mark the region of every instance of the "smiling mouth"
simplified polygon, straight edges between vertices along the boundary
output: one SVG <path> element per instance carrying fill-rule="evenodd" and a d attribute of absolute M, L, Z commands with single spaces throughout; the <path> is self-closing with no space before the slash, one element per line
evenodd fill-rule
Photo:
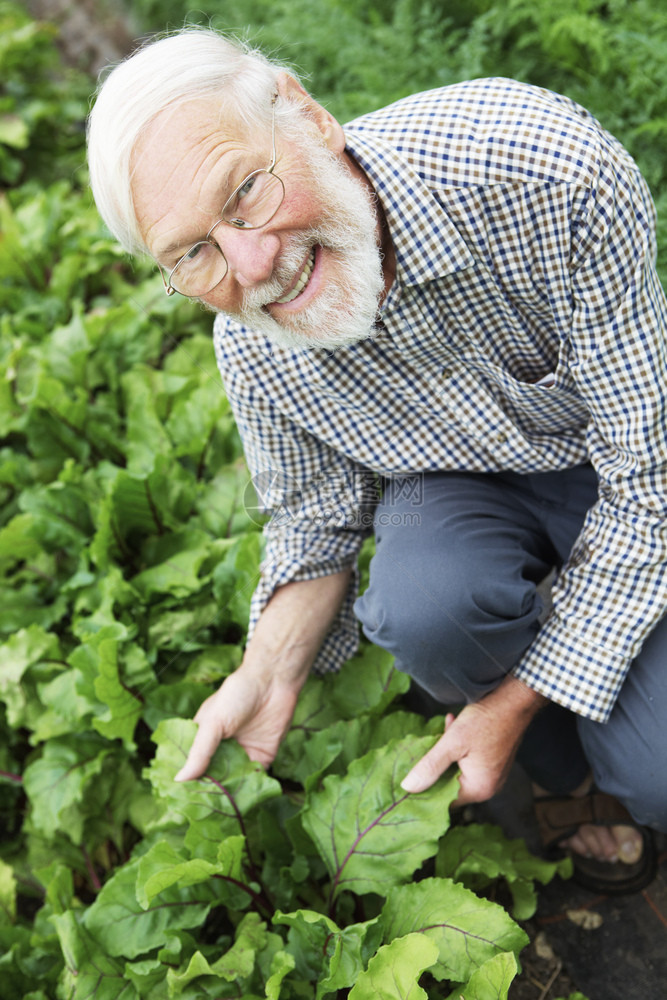
<path fill-rule="evenodd" d="M 285 304 L 291 302 L 304 291 L 309 281 L 313 271 L 315 263 L 315 247 L 313 247 L 309 254 L 302 271 L 293 287 L 281 297 L 275 299 L 275 303 L 280 304 Z"/>

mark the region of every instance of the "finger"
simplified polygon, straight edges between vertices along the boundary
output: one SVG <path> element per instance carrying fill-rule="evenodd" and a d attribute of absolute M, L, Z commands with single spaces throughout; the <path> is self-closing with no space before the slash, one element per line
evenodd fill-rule
<path fill-rule="evenodd" d="M 427 754 L 422 757 L 401 782 L 401 786 L 405 792 L 417 793 L 425 790 L 432 786 L 456 759 L 455 754 L 450 747 L 447 731 Z"/>
<path fill-rule="evenodd" d="M 205 771 L 212 757 L 220 742 L 220 734 L 217 728 L 200 724 L 187 758 L 185 763 L 174 777 L 175 781 L 187 781 L 201 776 Z"/>

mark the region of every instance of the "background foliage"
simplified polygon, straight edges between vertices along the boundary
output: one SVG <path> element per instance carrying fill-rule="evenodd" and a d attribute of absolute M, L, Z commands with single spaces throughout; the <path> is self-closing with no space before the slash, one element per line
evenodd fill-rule
<path fill-rule="evenodd" d="M 56 27 L 32 21 L 19 4 L 0 0 L 0 623 L 2 642 L 0 666 L 0 973 L 5 1000 L 238 997 L 423 996 L 505 997 L 526 937 L 502 907 L 481 896 L 502 875 L 512 916 L 521 921 L 534 909 L 533 882 L 555 872 L 493 830 L 447 829 L 448 780 L 407 811 L 395 782 L 437 728 L 402 710 L 403 682 L 380 652 L 366 647 L 348 675 L 308 683 L 291 733 L 270 776 L 262 775 L 232 743 L 221 748 L 206 780 L 183 788 L 171 782 L 192 734 L 191 716 L 215 684 L 240 662 L 249 598 L 258 575 L 261 535 L 242 507 L 247 480 L 237 435 L 212 358 L 209 317 L 185 301 L 168 301 L 150 265 L 126 259 L 103 230 L 87 192 L 82 138 L 92 79 L 59 59 Z M 210 0 L 205 17 L 178 0 L 136 0 L 131 7 L 138 34 L 197 20 L 244 35 L 293 65 L 341 121 L 410 92 L 480 75 L 509 75 L 567 93 L 589 107 L 632 151 L 649 179 L 660 210 L 667 200 L 667 14 L 647 0 L 319 0 Z"/>

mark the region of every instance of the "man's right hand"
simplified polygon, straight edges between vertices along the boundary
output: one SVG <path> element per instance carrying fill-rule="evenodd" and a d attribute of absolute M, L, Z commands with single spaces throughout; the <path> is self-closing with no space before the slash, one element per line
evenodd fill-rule
<path fill-rule="evenodd" d="M 246 751 L 251 760 L 267 766 L 273 761 L 283 738 L 289 728 L 299 693 L 299 687 L 258 677 L 252 670 L 241 667 L 223 681 L 222 686 L 201 705 L 194 718 L 199 727 L 185 764 L 174 778 L 178 781 L 192 780 L 203 774 L 220 742 L 233 736 Z"/>
<path fill-rule="evenodd" d="M 290 725 L 298 697 L 322 642 L 338 612 L 350 581 L 350 569 L 312 580 L 292 582 L 277 589 L 260 617 L 240 667 L 224 681 L 219 690 L 205 700 L 194 717 L 199 727 L 185 763 L 174 779 L 179 781 L 191 780 L 203 774 L 222 739 L 235 738 L 253 760 L 267 766 L 272 762 Z"/>

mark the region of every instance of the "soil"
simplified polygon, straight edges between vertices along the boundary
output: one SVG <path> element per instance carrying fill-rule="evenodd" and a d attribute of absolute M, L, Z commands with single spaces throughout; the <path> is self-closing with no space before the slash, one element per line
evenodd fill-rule
<path fill-rule="evenodd" d="M 523 926 L 530 938 L 530 944 L 521 954 L 522 971 L 515 979 L 509 991 L 509 1000 L 557 1000 L 568 997 L 578 989 L 568 973 L 563 962 L 554 949 L 547 932 L 539 928 L 537 921 L 532 921 Z"/>

